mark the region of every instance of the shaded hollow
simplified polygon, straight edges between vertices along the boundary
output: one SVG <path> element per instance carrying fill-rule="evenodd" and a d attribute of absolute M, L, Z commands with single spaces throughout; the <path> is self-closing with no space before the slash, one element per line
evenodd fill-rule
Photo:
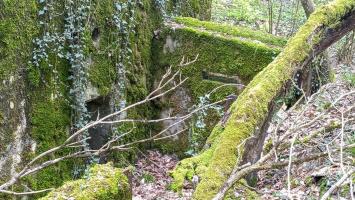
<path fill-rule="evenodd" d="M 98 149 L 102 147 L 108 140 L 110 135 L 111 135 L 111 125 L 107 124 L 101 124 L 89 129 L 89 132 L 90 138 L 88 141 L 91 149 Z M 101 97 L 88 102 L 87 103 L 87 108 L 90 115 L 91 121 L 95 121 L 98 117 L 99 116 L 100 118 L 107 115 L 111 113 L 111 110 L 109 104 L 109 100 L 110 99 Z"/>

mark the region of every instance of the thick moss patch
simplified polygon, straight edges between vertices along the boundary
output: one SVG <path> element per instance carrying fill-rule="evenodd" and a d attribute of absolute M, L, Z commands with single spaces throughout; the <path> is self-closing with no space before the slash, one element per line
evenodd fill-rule
<path fill-rule="evenodd" d="M 0 149 L 5 162 L 0 171 L 0 182 L 6 180 L 11 174 L 11 169 L 14 161 L 10 155 L 13 150 L 9 151 L 14 145 L 15 138 L 20 136 L 21 141 L 27 134 L 22 130 L 18 131 L 18 127 L 26 128 L 26 124 L 24 114 L 27 107 L 25 88 L 25 71 L 27 63 L 31 56 L 32 44 L 32 38 L 38 33 L 38 29 L 36 21 L 37 11 L 37 7 L 34 0 L 24 1 L 19 0 L 7 1 L 0 0 L 0 136 L 1 134 Z"/>
<path fill-rule="evenodd" d="M 283 87 L 297 70 L 309 56 L 312 56 L 312 50 L 321 40 L 320 36 L 323 36 L 327 30 L 323 27 L 336 27 L 345 15 L 355 11 L 355 0 L 337 0 L 332 3 L 317 10 L 309 19 L 306 24 L 302 26 L 298 32 L 288 43 L 284 50 L 276 59 L 257 75 L 254 78 L 239 96 L 230 109 L 231 114 L 223 130 L 214 141 L 211 146 L 213 152 L 205 172 L 200 176 L 201 180 L 196 189 L 193 198 L 201 200 L 208 199 L 212 199 L 229 176 L 233 168 L 241 159 L 243 153 L 242 149 L 243 145 L 240 145 L 241 151 L 238 151 L 238 145 L 242 143 L 245 139 L 258 133 L 266 118 L 269 112 L 270 104 L 283 88 Z M 175 171 L 184 172 L 179 166 Z M 185 162 L 184 159 L 181 163 Z"/>
<path fill-rule="evenodd" d="M 17 107 L 22 100 L 26 100 L 26 109 L 28 129 L 28 133 L 36 143 L 35 153 L 29 150 L 22 157 L 24 163 L 32 158 L 35 154 L 39 154 L 63 142 L 71 132 L 71 100 L 69 96 L 70 83 L 68 79 L 70 75 L 70 64 L 54 52 L 55 44 L 51 44 L 45 49 L 49 60 L 41 60 L 40 65 L 36 66 L 31 64 L 34 46 L 33 40 L 47 34 L 55 34 L 62 35 L 65 21 L 64 1 L 52 1 L 49 11 L 55 14 L 48 18 L 48 13 L 39 16 L 40 11 L 42 12 L 47 1 L 30 0 L 26 1 L 16 0 L 0 0 L 0 78 L 1 84 L 0 89 L 1 96 L 6 98 L 0 102 L 0 131 L 4 132 L 6 137 L 1 144 L 1 149 L 5 149 L 7 144 L 11 142 L 14 138 L 12 134 L 17 127 L 18 117 L 8 112 L 9 100 Z M 113 24 L 113 13 L 115 9 L 114 0 L 96 0 L 91 3 L 90 21 L 85 28 L 85 54 L 90 62 L 89 73 L 89 80 L 98 90 L 101 96 L 105 97 L 110 96 L 114 82 L 116 81 L 115 62 L 120 49 L 117 39 L 117 28 Z M 130 36 L 130 42 L 132 51 L 131 64 L 127 66 L 127 89 L 126 94 L 128 103 L 133 103 L 142 99 L 146 96 L 150 88 L 147 79 L 149 75 L 148 68 L 152 65 L 151 54 L 152 39 L 155 31 L 161 25 L 162 19 L 161 13 L 153 1 L 143 0 L 135 8 L 135 29 Z M 51 166 L 32 176 L 26 178 L 25 183 L 34 190 L 61 185 L 63 181 L 71 179 L 73 175 L 73 168 L 84 164 L 71 160 L 59 163 L 55 166 Z M 183 16 L 195 16 L 195 12 L 199 12 L 208 18 L 210 11 L 211 0 L 206 1 L 194 1 L 192 12 L 185 10 L 191 7 L 188 6 L 181 10 Z M 132 141 L 146 137 L 149 133 L 150 127 L 135 123 L 136 130 L 124 138 L 122 142 Z M 148 118 L 156 114 L 150 106 L 142 106 L 128 112 L 128 117 L 141 119 Z M 7 87 L 13 75 L 16 81 L 18 75 L 23 82 L 23 87 L 18 85 Z M 128 155 L 121 153 L 116 156 L 118 162 L 133 159 Z M 126 124 L 121 128 L 128 131 L 134 125 Z M 57 153 L 58 156 L 67 154 L 70 150 L 65 150 Z M 100 32 L 98 38 L 92 34 L 96 29 Z M 68 44 L 64 43 L 62 47 L 67 48 Z M 15 108 L 12 112 L 16 112 Z"/>
<path fill-rule="evenodd" d="M 197 19 L 193 18 L 185 17 L 179 17 L 175 18 L 176 22 L 184 25 L 189 27 L 200 28 L 205 30 L 214 32 L 222 34 L 226 36 L 240 37 L 243 38 L 259 41 L 270 45 L 274 45 L 279 47 L 283 47 L 286 43 L 287 42 L 284 38 L 280 37 L 260 31 L 250 29 L 250 28 L 238 26 L 234 26 L 226 24 L 217 23 L 208 21 L 201 21 Z"/>
<path fill-rule="evenodd" d="M 50 193 L 46 196 L 40 199 L 43 200 L 54 200 L 52 199 L 61 200 L 71 199 L 80 200 L 128 200 L 132 198 L 130 188 L 130 184 L 128 183 L 128 179 L 121 169 L 112 167 L 110 163 L 103 165 L 96 165 L 91 168 L 87 178 L 66 182 L 60 187 Z"/>
<path fill-rule="evenodd" d="M 184 62 L 193 61 L 198 54 L 197 60 L 189 65 L 182 67 L 183 76 L 188 78 L 187 82 L 183 86 L 188 92 L 191 102 L 191 106 L 199 103 L 199 99 L 216 88 L 225 84 L 236 83 L 247 85 L 254 76 L 270 63 L 271 63 L 281 50 L 281 46 L 285 40 L 260 32 L 255 32 L 246 28 L 236 28 L 230 31 L 231 27 L 210 22 L 206 22 L 191 18 L 176 18 L 175 22 L 170 24 L 161 31 L 154 41 L 153 46 L 153 65 L 151 71 L 152 74 L 162 74 L 165 69 L 169 66 L 178 66 L 184 57 Z M 229 86 L 224 86 L 213 93 L 210 98 L 211 102 L 221 100 L 232 94 L 238 95 L 241 91 L 241 87 Z M 201 130 L 196 129 L 200 137 L 198 143 L 203 143 L 219 119 L 216 115 L 209 114 L 205 120 L 206 128 Z M 172 105 L 175 113 L 181 113 L 181 106 L 177 105 Z M 170 99 L 165 101 L 171 102 L 175 95 L 174 93 Z M 186 143 L 182 142 L 177 146 L 181 147 Z M 173 147 L 172 151 L 175 150 L 182 151 Z M 265 44 L 263 41 L 270 42 Z M 243 31 L 248 30 L 249 32 Z"/>
<path fill-rule="evenodd" d="M 212 32 L 200 29 L 199 26 L 213 26 L 217 27 L 213 31 L 229 29 L 230 27 L 210 22 L 205 22 L 190 18 L 177 18 L 176 21 L 184 26 L 174 24 L 170 27 L 165 28 L 159 35 L 159 39 L 154 42 L 153 50 L 156 52 L 153 54 L 154 66 L 153 70 L 158 71 L 163 69 L 170 65 L 176 66 L 180 63 L 183 57 L 187 60 L 191 61 L 198 55 L 197 61 L 183 68 L 183 74 L 189 78 L 188 83 L 188 87 L 194 98 L 204 95 L 211 88 L 219 83 L 213 82 L 203 77 L 204 72 L 218 73 L 224 75 L 238 77 L 242 84 L 246 84 L 260 71 L 265 67 L 277 56 L 280 51 L 280 47 L 271 47 L 269 43 L 264 43 L 261 41 L 254 41 L 258 38 L 275 42 L 284 41 L 280 38 L 273 40 L 266 34 L 250 31 L 249 35 L 242 30 L 238 30 L 239 37 L 230 37 L 223 35 L 223 32 Z M 243 36 L 249 36 L 244 38 L 239 38 Z M 219 27 L 224 27 L 224 29 L 219 29 Z"/>

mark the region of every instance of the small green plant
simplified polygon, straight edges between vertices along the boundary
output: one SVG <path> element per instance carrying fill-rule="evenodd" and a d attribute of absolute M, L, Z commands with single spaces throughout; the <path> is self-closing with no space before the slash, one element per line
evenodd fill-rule
<path fill-rule="evenodd" d="M 325 102 L 322 106 L 324 110 L 325 110 L 330 108 L 332 104 L 329 102 Z"/>
<path fill-rule="evenodd" d="M 355 87 L 355 73 L 347 72 L 345 73 L 344 73 L 343 77 L 344 81 L 346 81 L 351 87 Z"/>
<path fill-rule="evenodd" d="M 155 177 L 151 174 L 148 172 L 144 172 L 142 176 L 142 177 L 146 183 L 151 183 L 155 182 Z"/>
<path fill-rule="evenodd" d="M 354 130 L 350 133 L 350 137 L 347 143 L 351 144 L 355 143 L 355 132 Z M 355 148 L 351 148 L 345 151 L 349 152 L 352 157 L 355 157 Z M 353 163 L 355 164 L 355 160 Z"/>
<path fill-rule="evenodd" d="M 329 188 L 328 187 L 328 181 L 326 179 L 322 178 L 319 184 L 320 192 L 321 195 L 325 193 Z"/>

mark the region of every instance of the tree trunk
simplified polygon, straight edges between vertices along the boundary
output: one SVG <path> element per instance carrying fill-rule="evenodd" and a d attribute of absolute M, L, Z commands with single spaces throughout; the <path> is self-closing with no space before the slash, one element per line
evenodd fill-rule
<path fill-rule="evenodd" d="M 312 0 L 301 0 L 301 3 L 307 17 L 308 19 L 311 14 L 312 13 L 313 13 L 315 9 L 315 5 Z"/>
<path fill-rule="evenodd" d="M 193 196 L 194 199 L 203 200 L 211 199 L 216 195 L 230 175 L 236 163 L 247 162 L 253 162 L 260 157 L 261 152 L 259 145 L 264 143 L 265 131 L 268 126 L 267 121 L 273 112 L 275 99 L 279 96 L 295 73 L 310 63 L 312 59 L 344 35 L 355 27 L 355 0 L 337 0 L 317 10 L 300 29 L 294 37 L 290 39 L 286 47 L 277 57 L 277 58 L 255 77 L 232 105 L 230 110 L 231 114 L 223 129 L 219 126 L 219 135 L 212 134 L 214 138 L 209 154 L 206 158 L 210 160 L 200 162 L 208 163 L 201 173 L 201 182 L 198 184 Z"/>
<path fill-rule="evenodd" d="M 305 68 L 301 73 L 300 71 L 301 76 L 300 77 L 302 82 L 300 87 L 303 91 L 305 96 L 309 96 L 313 93 L 315 92 L 312 85 L 318 83 L 319 87 L 324 81 L 322 80 L 328 80 L 331 67 L 330 57 L 331 57 L 329 52 L 327 51 L 329 50 L 324 50 L 324 52 L 320 55 L 319 60 L 313 62 L 312 64 L 316 65 L 319 67 L 317 68 L 312 68 L 311 64 L 305 67 Z M 311 0 L 301 0 L 301 3 L 304 10 L 307 18 L 315 11 L 315 5 L 313 1 Z M 316 69 L 322 72 L 322 76 L 318 78 L 319 74 L 320 73 L 315 73 Z M 319 62 L 322 61 L 324 62 Z"/>

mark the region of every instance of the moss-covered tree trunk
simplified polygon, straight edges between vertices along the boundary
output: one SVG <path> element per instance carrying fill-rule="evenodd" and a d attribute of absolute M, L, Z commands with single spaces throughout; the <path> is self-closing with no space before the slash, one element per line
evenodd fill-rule
<path fill-rule="evenodd" d="M 303 89 L 304 95 L 309 96 L 316 91 L 319 87 L 314 87 L 314 85 L 318 84 L 320 85 L 329 80 L 329 77 L 331 69 L 330 53 L 326 50 L 324 50 L 324 51 L 314 62 L 303 69 L 303 71 L 301 77 L 302 85 L 299 87 Z M 302 6 L 307 18 L 309 18 L 311 14 L 315 11 L 315 5 L 313 1 L 311 0 L 301 0 L 301 2 Z M 316 69 L 312 68 L 312 64 L 316 65 Z"/>
<path fill-rule="evenodd" d="M 296 71 L 304 67 L 317 55 L 322 51 L 355 27 L 355 0 L 337 0 L 329 4 L 320 8 L 311 15 L 306 24 L 302 26 L 298 32 L 288 43 L 286 47 L 278 57 L 255 77 L 234 103 L 231 108 L 228 121 L 223 125 L 218 125 L 210 137 L 211 144 L 211 148 L 194 158 L 183 160 L 173 173 L 174 178 L 180 178 L 186 176 L 191 176 L 191 171 L 200 175 L 201 180 L 196 189 L 193 198 L 201 200 L 212 199 L 217 193 L 231 173 L 236 163 L 249 162 L 253 162 L 260 157 L 260 152 L 265 136 L 265 131 L 268 125 L 267 122 L 271 115 L 274 107 L 274 101 L 285 88 Z M 205 165 L 202 167 L 197 165 Z"/>

